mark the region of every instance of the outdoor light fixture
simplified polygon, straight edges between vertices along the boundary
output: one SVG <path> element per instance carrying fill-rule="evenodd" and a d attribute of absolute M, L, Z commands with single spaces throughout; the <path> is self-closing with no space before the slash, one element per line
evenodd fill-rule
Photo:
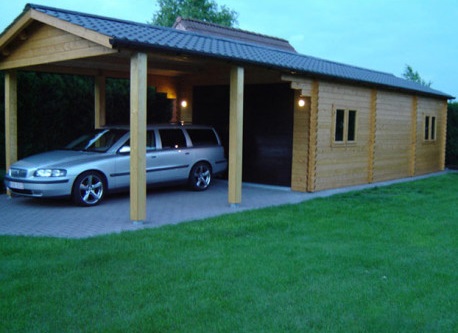
<path fill-rule="evenodd" d="M 298 106 L 300 107 L 304 107 L 306 103 L 304 97 L 300 97 L 298 101 Z"/>
<path fill-rule="evenodd" d="M 181 103 L 181 107 L 186 108 L 188 104 L 186 100 L 182 100 Z"/>

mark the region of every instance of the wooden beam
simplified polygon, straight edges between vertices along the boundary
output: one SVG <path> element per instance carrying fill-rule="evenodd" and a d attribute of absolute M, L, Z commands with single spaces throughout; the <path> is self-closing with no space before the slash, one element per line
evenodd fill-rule
<path fill-rule="evenodd" d="M 0 70 L 17 68 L 70 60 L 112 54 L 118 51 L 95 43 L 91 41 L 55 28 L 50 26 L 36 24 L 33 31 L 26 42 L 15 43 L 8 49 L 9 55 L 0 62 Z"/>
<path fill-rule="evenodd" d="M 142 223 L 146 218 L 146 114 L 147 92 L 147 55 L 143 53 L 137 53 L 132 55 L 131 60 L 130 109 L 130 143 L 131 147 L 130 160 L 130 217 L 133 223 Z"/>
<path fill-rule="evenodd" d="M 441 144 L 440 151 L 440 170 L 444 170 L 445 169 L 446 149 L 447 127 L 447 101 L 444 100 L 441 108 L 441 112 L 442 114 L 440 118 L 442 120 L 440 124 L 441 128 L 439 133 L 440 137 L 440 146 Z"/>
<path fill-rule="evenodd" d="M 112 37 L 97 32 L 74 24 L 64 20 L 59 19 L 55 17 L 32 9 L 30 13 L 31 18 L 35 20 L 46 24 L 67 32 L 73 35 L 75 35 L 103 46 L 107 48 L 113 48 L 109 41 Z"/>
<path fill-rule="evenodd" d="M 95 79 L 94 91 L 95 103 L 95 118 L 94 120 L 95 128 L 100 128 L 106 125 L 106 80 L 104 76 L 96 76 Z"/>
<path fill-rule="evenodd" d="M 370 109 L 369 137 L 368 158 L 368 183 L 372 183 L 374 180 L 374 162 L 375 154 L 376 132 L 377 106 L 377 90 L 373 88 L 371 92 Z"/>
<path fill-rule="evenodd" d="M 20 34 L 23 30 L 24 29 L 34 21 L 31 17 L 31 11 L 29 10 L 21 15 L 18 19 L 16 19 L 14 23 L 6 30 L 3 33 L 0 37 L 0 49 L 3 49 L 10 42 Z"/>
<path fill-rule="evenodd" d="M 411 176 L 415 176 L 416 172 L 416 159 L 417 137 L 417 124 L 418 102 L 418 97 L 413 95 L 412 99 L 411 120 L 411 129 L 410 152 L 409 171 L 409 175 Z"/>
<path fill-rule="evenodd" d="M 310 97 L 301 96 L 303 90 L 295 90 L 294 107 L 293 139 L 292 160 L 292 169 L 291 190 L 305 192 L 307 191 L 307 168 L 308 146 L 309 124 L 311 101 Z M 301 98 L 305 104 L 301 106 L 297 105 Z"/>
<path fill-rule="evenodd" d="M 232 206 L 236 206 L 241 203 L 242 197 L 242 168 L 243 146 L 243 110 L 244 88 L 244 68 L 235 66 L 231 68 L 230 75 L 230 112 L 229 135 L 229 175 L 228 198 L 229 204 Z"/>
<path fill-rule="evenodd" d="M 319 81 L 314 80 L 312 84 L 311 100 L 310 119 L 310 124 L 308 150 L 308 162 L 307 189 L 308 192 L 314 192 L 316 187 L 315 180 L 316 182 L 316 168 L 317 148 L 318 122 L 318 110 L 319 88 Z"/>
<path fill-rule="evenodd" d="M 17 75 L 16 71 L 7 71 L 5 74 L 5 151 L 6 171 L 13 163 L 17 161 Z"/>

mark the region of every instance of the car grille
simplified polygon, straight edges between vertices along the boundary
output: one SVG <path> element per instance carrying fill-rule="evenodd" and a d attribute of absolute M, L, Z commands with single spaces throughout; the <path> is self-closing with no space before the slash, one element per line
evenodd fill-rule
<path fill-rule="evenodd" d="M 31 190 L 24 190 L 14 189 L 10 189 L 11 192 L 15 194 L 19 194 L 24 195 L 33 196 L 34 192 Z"/>
<path fill-rule="evenodd" d="M 15 169 L 11 168 L 9 172 L 9 176 L 11 177 L 20 178 L 26 178 L 27 176 L 27 170 L 21 169 Z"/>

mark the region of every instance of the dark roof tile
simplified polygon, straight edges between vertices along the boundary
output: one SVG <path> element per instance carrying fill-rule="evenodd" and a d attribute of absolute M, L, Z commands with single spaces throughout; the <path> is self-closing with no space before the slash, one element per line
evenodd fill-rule
<path fill-rule="evenodd" d="M 292 52 L 297 52 L 292 45 L 286 40 L 275 37 L 268 36 L 243 30 L 230 27 L 227 27 L 212 23 L 186 18 L 178 17 L 172 28 L 181 30 L 194 32 L 206 35 L 218 36 L 252 43 L 274 48 Z"/>
<path fill-rule="evenodd" d="M 29 4 L 25 10 L 31 8 L 51 16 L 100 33 L 110 38 L 114 47 L 123 46 L 154 48 L 161 48 L 219 58 L 226 58 L 237 62 L 255 64 L 276 68 L 281 70 L 317 76 L 322 76 L 399 89 L 413 91 L 420 93 L 448 98 L 453 98 L 452 96 L 420 84 L 397 77 L 391 74 L 366 69 L 299 54 L 292 51 L 288 51 L 240 40 L 200 33 L 184 31 L 171 28 L 160 27 L 127 21 L 37 5 Z"/>

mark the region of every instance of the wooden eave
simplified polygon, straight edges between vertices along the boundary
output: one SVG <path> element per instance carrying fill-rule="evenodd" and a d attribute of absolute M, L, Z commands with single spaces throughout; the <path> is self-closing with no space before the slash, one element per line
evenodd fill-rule
<path fill-rule="evenodd" d="M 20 16 L 0 37 L 0 70 L 28 67 L 38 65 L 42 65 L 51 63 L 117 53 L 110 43 L 110 37 L 82 27 L 56 18 L 40 12 L 33 9 L 29 9 Z"/>
<path fill-rule="evenodd" d="M 109 41 L 111 37 L 102 34 L 54 17 L 30 8 L 30 9 L 22 14 L 0 37 L 0 50 L 7 46 L 11 40 L 18 36 L 28 25 L 34 21 L 38 21 L 62 30 L 101 45 L 109 48 L 113 48 Z"/>

